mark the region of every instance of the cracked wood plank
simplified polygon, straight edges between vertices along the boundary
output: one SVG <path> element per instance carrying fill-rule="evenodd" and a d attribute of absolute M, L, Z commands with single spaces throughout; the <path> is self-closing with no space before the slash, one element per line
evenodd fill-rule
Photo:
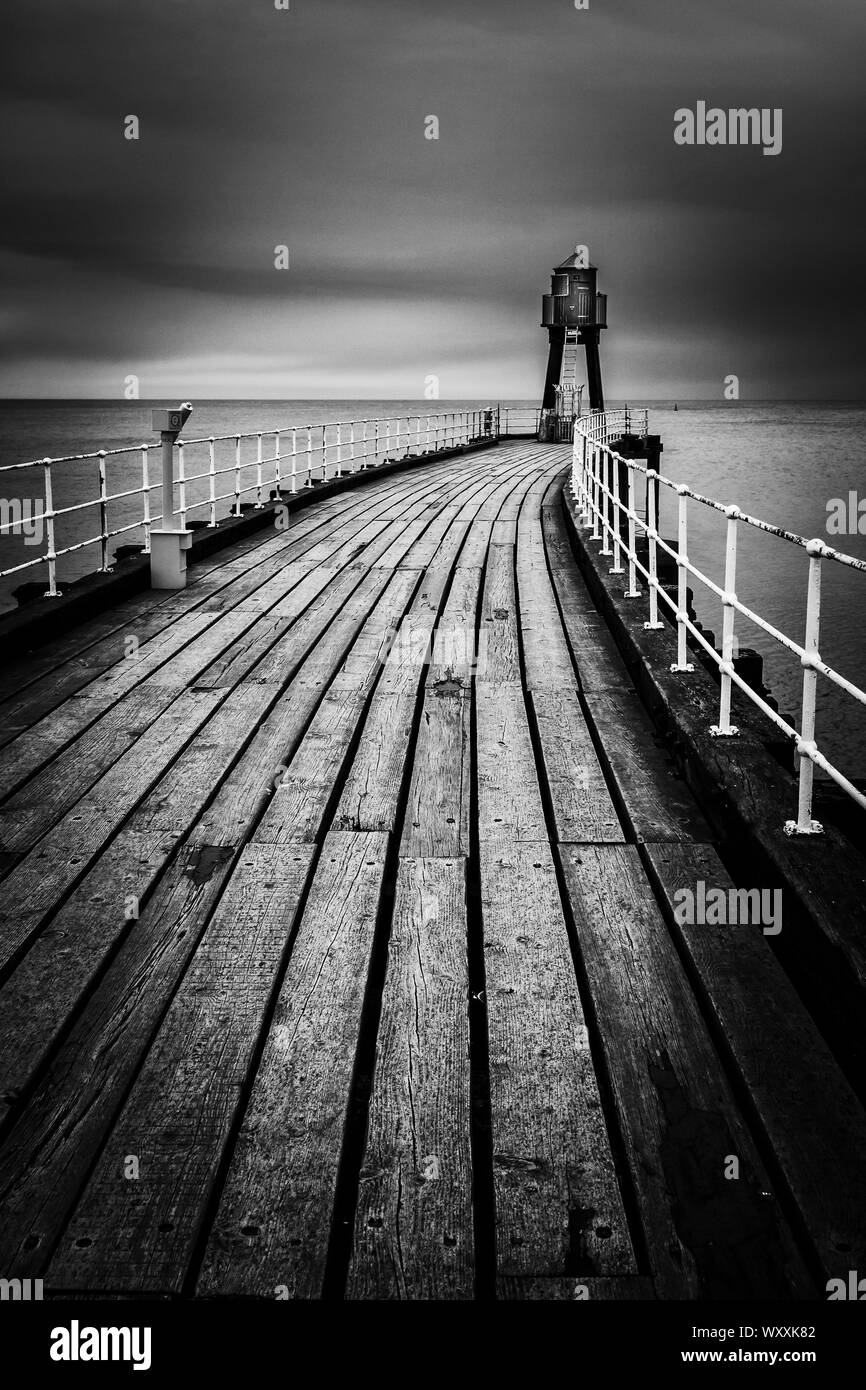
<path fill-rule="evenodd" d="M 470 1137 L 469 1000 L 464 859 L 402 859 L 399 868 L 377 1046 L 377 1052 L 346 1296 L 351 1299 L 456 1300 L 473 1297 L 474 1263 Z"/>
<path fill-rule="evenodd" d="M 198 1296 L 273 1297 L 275 1289 L 285 1289 L 288 1298 L 321 1298 L 343 1133 L 345 1129 L 388 839 L 377 833 L 332 833 L 326 837 L 297 935 L 205 1253 L 197 1290 Z"/>
<path fill-rule="evenodd" d="M 108 1288 L 114 1290 L 180 1293 L 227 1144 L 243 1098 L 257 1042 L 288 945 L 314 851 L 310 846 L 246 846 L 109 1136 L 44 1277 L 48 1285 L 69 1290 Z M 138 1160 L 138 1177 L 131 1181 L 125 1169 L 131 1154 Z"/>
<path fill-rule="evenodd" d="M 607 1132 L 552 859 L 547 845 L 482 845 L 480 865 L 489 1050 L 491 1116 L 496 1212 L 497 1268 L 499 1275 L 542 1276 L 615 1275 L 637 1273 Z"/>

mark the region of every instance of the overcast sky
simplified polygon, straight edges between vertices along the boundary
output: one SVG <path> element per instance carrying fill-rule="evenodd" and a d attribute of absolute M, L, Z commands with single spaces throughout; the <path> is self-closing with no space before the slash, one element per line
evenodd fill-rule
<path fill-rule="evenodd" d="M 866 4 L 857 0 L 597 0 L 581 11 L 569 0 L 295 0 L 287 11 L 258 0 L 4 0 L 0 77 L 3 137 L 1 394 L 123 397 L 125 377 L 137 375 L 142 397 L 422 397 L 427 375 L 439 376 L 441 396 L 537 396 L 547 355 L 539 305 L 553 266 L 579 242 L 587 244 L 610 303 L 602 348 L 607 396 L 721 397 L 725 376 L 737 374 L 743 397 L 863 397 L 864 352 L 864 171 Z M 685 147 L 674 144 L 674 111 L 702 100 L 719 107 L 783 108 L 783 152 L 768 158 L 756 147 Z M 274 247 L 288 245 L 290 269 L 275 269 Z M 127 115 L 139 117 L 139 140 L 123 138 Z M 429 115 L 439 118 L 439 140 L 424 138 Z"/>

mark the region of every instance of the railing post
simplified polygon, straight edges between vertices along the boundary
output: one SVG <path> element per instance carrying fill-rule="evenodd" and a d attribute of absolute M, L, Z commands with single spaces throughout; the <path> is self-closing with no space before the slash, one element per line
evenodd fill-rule
<path fill-rule="evenodd" d="M 812 754 L 818 751 L 815 736 L 817 680 L 817 668 L 820 662 L 819 648 L 822 564 L 824 544 L 820 539 L 812 539 L 806 546 L 809 564 L 804 655 L 801 659 L 803 670 L 803 684 L 800 734 L 796 741 L 796 758 L 799 763 L 798 813 L 796 821 L 788 820 L 783 828 L 788 835 L 814 835 L 823 833 L 823 825 L 812 818 L 812 806 L 814 767 Z"/>
<path fill-rule="evenodd" d="M 213 529 L 217 526 L 216 513 L 216 480 L 215 457 L 215 437 L 209 437 L 209 517 L 208 528 Z"/>
<path fill-rule="evenodd" d="M 609 502 L 608 493 L 610 486 L 610 469 L 611 465 L 610 452 L 606 446 L 602 446 L 600 457 L 600 470 L 601 474 L 600 491 L 602 514 L 602 543 L 599 554 L 609 557 L 612 553 L 608 523 Z"/>
<path fill-rule="evenodd" d="M 672 672 L 694 672 L 694 665 L 687 660 L 687 621 L 688 545 L 687 514 L 688 492 L 687 485 L 681 484 L 676 489 L 678 496 L 678 524 L 677 557 L 678 590 L 677 601 L 677 661 L 669 667 Z"/>
<path fill-rule="evenodd" d="M 105 462 L 106 450 L 99 450 L 98 455 L 100 534 L 100 541 L 101 563 L 98 572 L 109 573 L 108 556 L 108 541 L 107 492 L 106 466 Z"/>
<path fill-rule="evenodd" d="M 367 463 L 368 429 L 369 420 L 366 418 L 361 422 L 363 426 L 362 432 L 361 447 L 361 454 L 359 468 L 360 471 L 366 471 Z"/>
<path fill-rule="evenodd" d="M 307 488 L 312 488 L 312 426 L 307 426 L 307 477 L 304 486 Z"/>
<path fill-rule="evenodd" d="M 336 449 L 337 453 L 336 460 L 336 470 L 335 475 L 338 479 L 342 477 L 342 422 L 337 422 L 337 440 Z"/>
<path fill-rule="evenodd" d="M 733 605 L 736 596 L 737 520 L 740 514 L 736 505 L 725 509 L 727 520 L 726 555 L 723 608 L 722 660 L 720 665 L 721 683 L 719 723 L 710 727 L 710 733 L 716 737 L 728 737 L 738 734 L 738 728 L 730 723 L 734 645 L 735 609 Z"/>
<path fill-rule="evenodd" d="M 589 481 L 589 449 L 587 432 L 582 437 L 582 454 L 580 475 L 581 481 L 581 495 L 582 517 L 587 524 L 591 518 Z"/>
<path fill-rule="evenodd" d="M 327 481 L 327 423 L 322 424 L 322 482 Z"/>
<path fill-rule="evenodd" d="M 181 529 L 186 529 L 186 487 L 184 457 L 184 446 L 182 442 L 178 442 L 178 474 L 179 496 L 179 512 Z"/>
<path fill-rule="evenodd" d="M 613 550 L 614 562 L 609 571 L 612 574 L 620 574 L 625 572 L 621 562 L 621 546 L 620 519 L 621 509 L 619 483 L 620 463 L 617 457 L 611 456 L 613 503 L 612 507 L 613 519 Z"/>
<path fill-rule="evenodd" d="M 354 474 L 357 468 L 356 456 L 355 433 L 355 423 L 353 420 L 350 424 L 350 449 L 351 473 Z"/>
<path fill-rule="evenodd" d="M 256 474 L 257 482 L 257 493 L 255 507 L 258 510 L 263 508 L 262 493 L 262 473 L 263 457 L 262 432 L 257 432 L 257 470 Z"/>
<path fill-rule="evenodd" d="M 44 513 L 47 531 L 47 538 L 46 557 L 48 568 L 48 582 L 49 586 L 44 597 L 55 597 L 60 596 L 57 587 L 56 571 L 55 514 L 53 506 L 53 494 L 51 470 L 51 457 L 43 458 L 45 507 Z"/>
<path fill-rule="evenodd" d="M 636 598 L 641 596 L 641 591 L 637 586 L 635 504 L 635 487 L 633 466 L 630 460 L 625 459 L 628 482 L 627 492 L 628 502 L 628 545 L 629 567 L 629 587 L 624 596 L 630 598 Z"/>
<path fill-rule="evenodd" d="M 142 484 L 143 510 L 142 520 L 144 535 L 144 554 L 150 554 L 150 547 L 151 516 L 150 509 L 150 491 L 148 457 L 148 446 L 141 446 Z"/>
<path fill-rule="evenodd" d="M 600 524 L 600 488 L 599 465 L 599 451 L 598 446 L 594 444 L 592 450 L 591 462 L 592 478 L 592 495 L 593 499 L 592 514 L 593 529 L 591 538 L 598 541 L 601 537 L 599 528 Z"/>
<path fill-rule="evenodd" d="M 240 498 L 241 492 L 240 488 L 241 480 L 241 437 L 236 435 L 235 454 L 234 515 L 240 517 Z"/>
<path fill-rule="evenodd" d="M 297 488 L 297 459 L 298 455 L 297 446 L 297 429 L 293 426 L 292 431 L 291 477 L 291 493 L 295 495 Z"/>
<path fill-rule="evenodd" d="M 657 630 L 663 628 L 664 624 L 658 616 L 657 540 L 658 534 L 657 527 L 658 495 L 656 487 L 651 485 L 649 474 L 647 474 L 647 514 L 649 607 L 650 613 L 649 620 L 644 623 L 644 628 L 648 630 Z"/>

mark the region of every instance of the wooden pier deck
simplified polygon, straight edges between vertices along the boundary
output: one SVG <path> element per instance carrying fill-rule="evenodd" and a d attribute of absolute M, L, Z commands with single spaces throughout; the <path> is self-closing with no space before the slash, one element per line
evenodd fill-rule
<path fill-rule="evenodd" d="M 299 511 L 286 531 L 264 531 L 197 566 L 185 591 L 131 598 L 0 672 L 0 868 L 0 1274 L 44 1279 L 47 1294 L 356 1299 L 822 1297 L 824 1279 L 864 1266 L 864 1112 L 759 929 L 676 926 L 672 895 L 685 882 L 730 886 L 713 832 L 652 725 L 574 563 L 561 505 L 570 449 L 517 442 L 380 478 Z M 420 657 L 434 625 L 442 637 L 427 664 Z"/>

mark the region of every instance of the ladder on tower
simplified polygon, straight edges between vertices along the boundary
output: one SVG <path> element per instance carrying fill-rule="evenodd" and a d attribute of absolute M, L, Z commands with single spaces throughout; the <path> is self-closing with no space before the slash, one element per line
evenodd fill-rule
<path fill-rule="evenodd" d="M 577 383 L 579 338 L 577 329 L 567 329 L 566 331 L 559 385 L 564 388 L 574 389 Z"/>

